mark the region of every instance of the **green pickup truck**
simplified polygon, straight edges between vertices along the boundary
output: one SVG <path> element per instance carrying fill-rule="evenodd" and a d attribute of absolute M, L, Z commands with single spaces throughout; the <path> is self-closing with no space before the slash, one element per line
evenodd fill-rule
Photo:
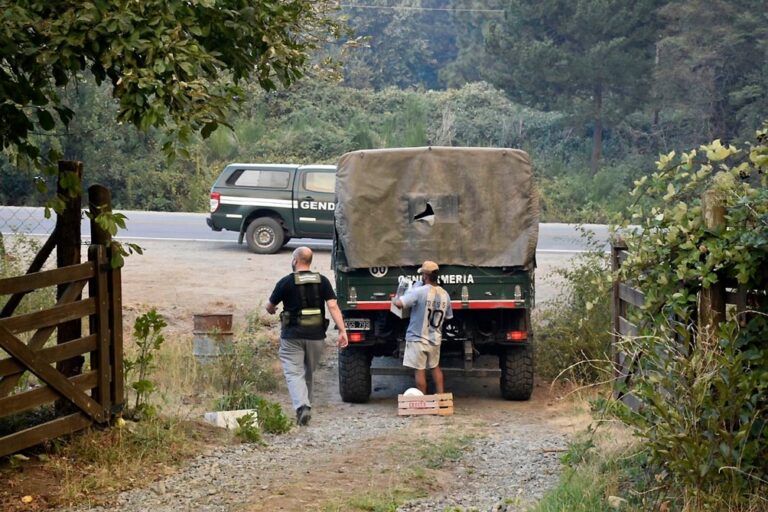
<path fill-rule="evenodd" d="M 335 233 L 332 257 L 339 305 L 345 319 L 350 345 L 338 353 L 340 395 L 345 402 L 366 402 L 372 390 L 372 358 L 393 358 L 393 364 L 375 365 L 374 374 L 411 373 L 401 365 L 407 320 L 393 313 L 390 303 L 401 281 L 418 279 L 417 268 L 426 259 L 440 264 L 440 285 L 450 294 L 454 317 L 444 324 L 441 364 L 447 377 L 499 374 L 501 395 L 508 400 L 529 400 L 533 389 L 533 336 L 530 313 L 534 305 L 534 276 L 539 212 L 530 159 L 525 152 L 513 149 L 428 147 L 357 151 L 345 154 L 339 159 L 336 182 Z M 498 356 L 498 368 L 480 367 L 476 364 L 482 355 Z"/>
<path fill-rule="evenodd" d="M 239 232 L 238 242 L 242 243 L 244 238 L 252 252 L 263 254 L 275 253 L 293 238 L 308 238 L 329 239 L 333 238 L 334 209 L 335 165 L 305 165 L 236 163 L 227 165 L 213 185 L 210 194 L 210 215 L 206 220 L 209 227 L 215 231 L 227 230 Z"/>

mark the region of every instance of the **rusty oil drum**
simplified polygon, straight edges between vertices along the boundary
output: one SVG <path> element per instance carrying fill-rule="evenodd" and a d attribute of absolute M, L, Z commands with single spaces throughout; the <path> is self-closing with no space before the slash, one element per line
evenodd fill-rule
<path fill-rule="evenodd" d="M 193 315 L 193 354 L 198 362 L 203 363 L 207 363 L 215 361 L 223 352 L 232 346 L 233 339 L 232 324 L 232 314 L 218 314 L 206 313 Z"/>

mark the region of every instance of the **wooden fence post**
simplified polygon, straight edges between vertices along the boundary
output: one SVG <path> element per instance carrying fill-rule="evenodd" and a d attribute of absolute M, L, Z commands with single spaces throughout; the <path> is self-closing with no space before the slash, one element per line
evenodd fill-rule
<path fill-rule="evenodd" d="M 725 317 L 726 296 L 724 283 L 720 277 L 717 282 L 712 284 L 707 288 L 703 288 L 700 295 L 699 308 L 700 331 L 712 334 Z M 702 213 L 706 228 L 710 230 L 719 230 L 725 226 L 725 209 L 716 191 L 710 190 L 702 195 Z"/>
<path fill-rule="evenodd" d="M 64 208 L 57 216 L 56 229 L 57 267 L 60 268 L 81 263 L 81 207 L 82 201 L 80 189 L 83 167 L 82 162 L 76 161 L 60 161 L 57 188 L 57 193 L 64 201 Z M 61 344 L 81 337 L 82 331 L 80 319 L 60 324 L 57 329 L 57 343 Z M 57 368 L 63 375 L 70 377 L 81 373 L 84 362 L 84 356 L 78 356 L 57 363 Z M 70 180 L 77 180 L 77 186 L 73 191 L 72 187 L 65 189 L 63 183 Z M 61 298 L 67 287 L 60 284 L 57 288 L 57 299 Z M 57 405 L 58 412 L 64 412 L 69 409 L 61 400 Z"/>
<path fill-rule="evenodd" d="M 109 363 L 111 371 L 109 400 L 112 406 L 112 412 L 116 413 L 121 411 L 125 403 L 124 380 L 122 327 L 121 276 L 120 269 L 111 267 L 112 252 L 113 248 L 111 247 L 112 237 L 110 233 L 99 226 L 94 220 L 99 213 L 112 213 L 111 192 L 101 185 L 95 184 L 88 188 L 89 208 L 91 216 L 91 225 L 92 243 L 105 246 L 106 260 L 105 264 L 108 268 L 107 279 L 108 295 L 110 299 L 108 318 L 109 340 Z"/>
<path fill-rule="evenodd" d="M 623 303 L 620 299 L 620 281 L 617 273 L 621 265 L 620 256 L 621 251 L 626 250 L 627 246 L 623 239 L 619 238 L 611 242 L 611 269 L 614 275 L 612 287 L 612 297 L 611 320 L 612 331 L 611 334 L 612 339 L 611 348 L 611 353 L 614 366 L 614 377 L 618 379 L 622 373 L 622 363 L 618 343 L 621 338 L 621 326 L 620 319 L 625 313 Z M 614 397 L 618 398 L 617 390 L 614 386 Z"/>
<path fill-rule="evenodd" d="M 91 240 L 93 244 L 109 246 L 112 237 L 110 233 L 102 228 L 95 220 L 96 216 L 103 212 L 112 213 L 111 194 L 108 188 L 98 185 L 93 185 L 88 189 L 89 209 L 91 218 L 90 222 L 91 236 Z"/>

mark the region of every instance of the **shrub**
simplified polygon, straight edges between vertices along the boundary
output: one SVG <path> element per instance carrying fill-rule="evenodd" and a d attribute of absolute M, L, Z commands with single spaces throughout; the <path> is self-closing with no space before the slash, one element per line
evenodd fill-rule
<path fill-rule="evenodd" d="M 626 354 L 640 362 L 627 390 L 642 402 L 639 412 L 623 411 L 620 418 L 635 428 L 655 472 L 670 474 L 664 489 L 685 509 L 750 510 L 768 480 L 768 399 L 768 347 L 764 346 L 768 328 L 768 302 L 756 300 L 747 313 L 736 315 L 731 312 L 715 327 L 699 324 L 698 309 L 701 293 L 719 282 L 765 293 L 768 285 L 768 194 L 765 172 L 768 168 L 768 126 L 758 134 L 758 143 L 743 150 L 716 141 L 678 157 L 673 153 L 659 158 L 658 172 L 638 182 L 635 194 L 645 196 L 643 204 L 636 204 L 632 221 L 640 225 L 627 239 L 630 255 L 623 267 L 623 277 L 645 292 L 645 304 L 635 319 L 641 326 L 641 336 L 623 341 Z M 704 191 L 726 208 L 725 227 L 708 227 L 702 217 Z"/>
<path fill-rule="evenodd" d="M 612 280 L 607 257 L 590 232 L 582 231 L 592 250 L 574 257 L 568 266 L 554 272 L 565 280 L 558 298 L 538 306 L 535 315 L 536 350 L 537 372 L 542 377 L 552 379 L 560 376 L 577 383 L 591 383 L 606 379 L 611 371 L 607 355 L 610 349 L 610 292 Z"/>

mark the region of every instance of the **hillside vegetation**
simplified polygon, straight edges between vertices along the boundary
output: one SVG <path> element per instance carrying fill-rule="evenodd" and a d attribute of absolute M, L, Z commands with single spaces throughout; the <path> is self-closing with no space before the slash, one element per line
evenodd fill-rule
<path fill-rule="evenodd" d="M 359 38 L 351 51 L 341 51 L 343 40 L 315 56 L 318 62 L 329 55 L 345 62 L 338 81 L 312 73 L 290 87 L 266 93 L 257 83 L 247 84 L 229 119 L 232 129 L 220 127 L 208 138 L 193 138 L 172 162 L 162 151 L 167 135 L 154 127 L 141 132 L 116 122 L 118 108 L 107 89 L 97 87 L 86 74 L 71 82 L 60 94 L 76 114 L 65 130 L 33 135 L 41 148 L 57 148 L 64 158 L 85 161 L 85 184 L 99 182 L 111 188 L 118 208 L 176 211 L 205 211 L 210 186 L 224 165 L 233 161 L 334 163 L 343 152 L 367 148 L 432 145 L 519 147 L 531 153 L 543 195 L 543 221 L 606 222 L 627 205 L 633 182 L 652 171 L 656 155 L 717 139 L 734 144 L 749 138 L 768 114 L 768 34 L 761 2 L 751 1 L 645 0 L 631 3 L 595 0 L 526 2 L 427 0 L 418 2 L 348 1 L 339 12 Z M 0 163 L 0 203 L 5 204 L 42 204 L 46 198 L 38 196 L 32 180 L 39 171 L 25 170 L 6 159 Z"/>

